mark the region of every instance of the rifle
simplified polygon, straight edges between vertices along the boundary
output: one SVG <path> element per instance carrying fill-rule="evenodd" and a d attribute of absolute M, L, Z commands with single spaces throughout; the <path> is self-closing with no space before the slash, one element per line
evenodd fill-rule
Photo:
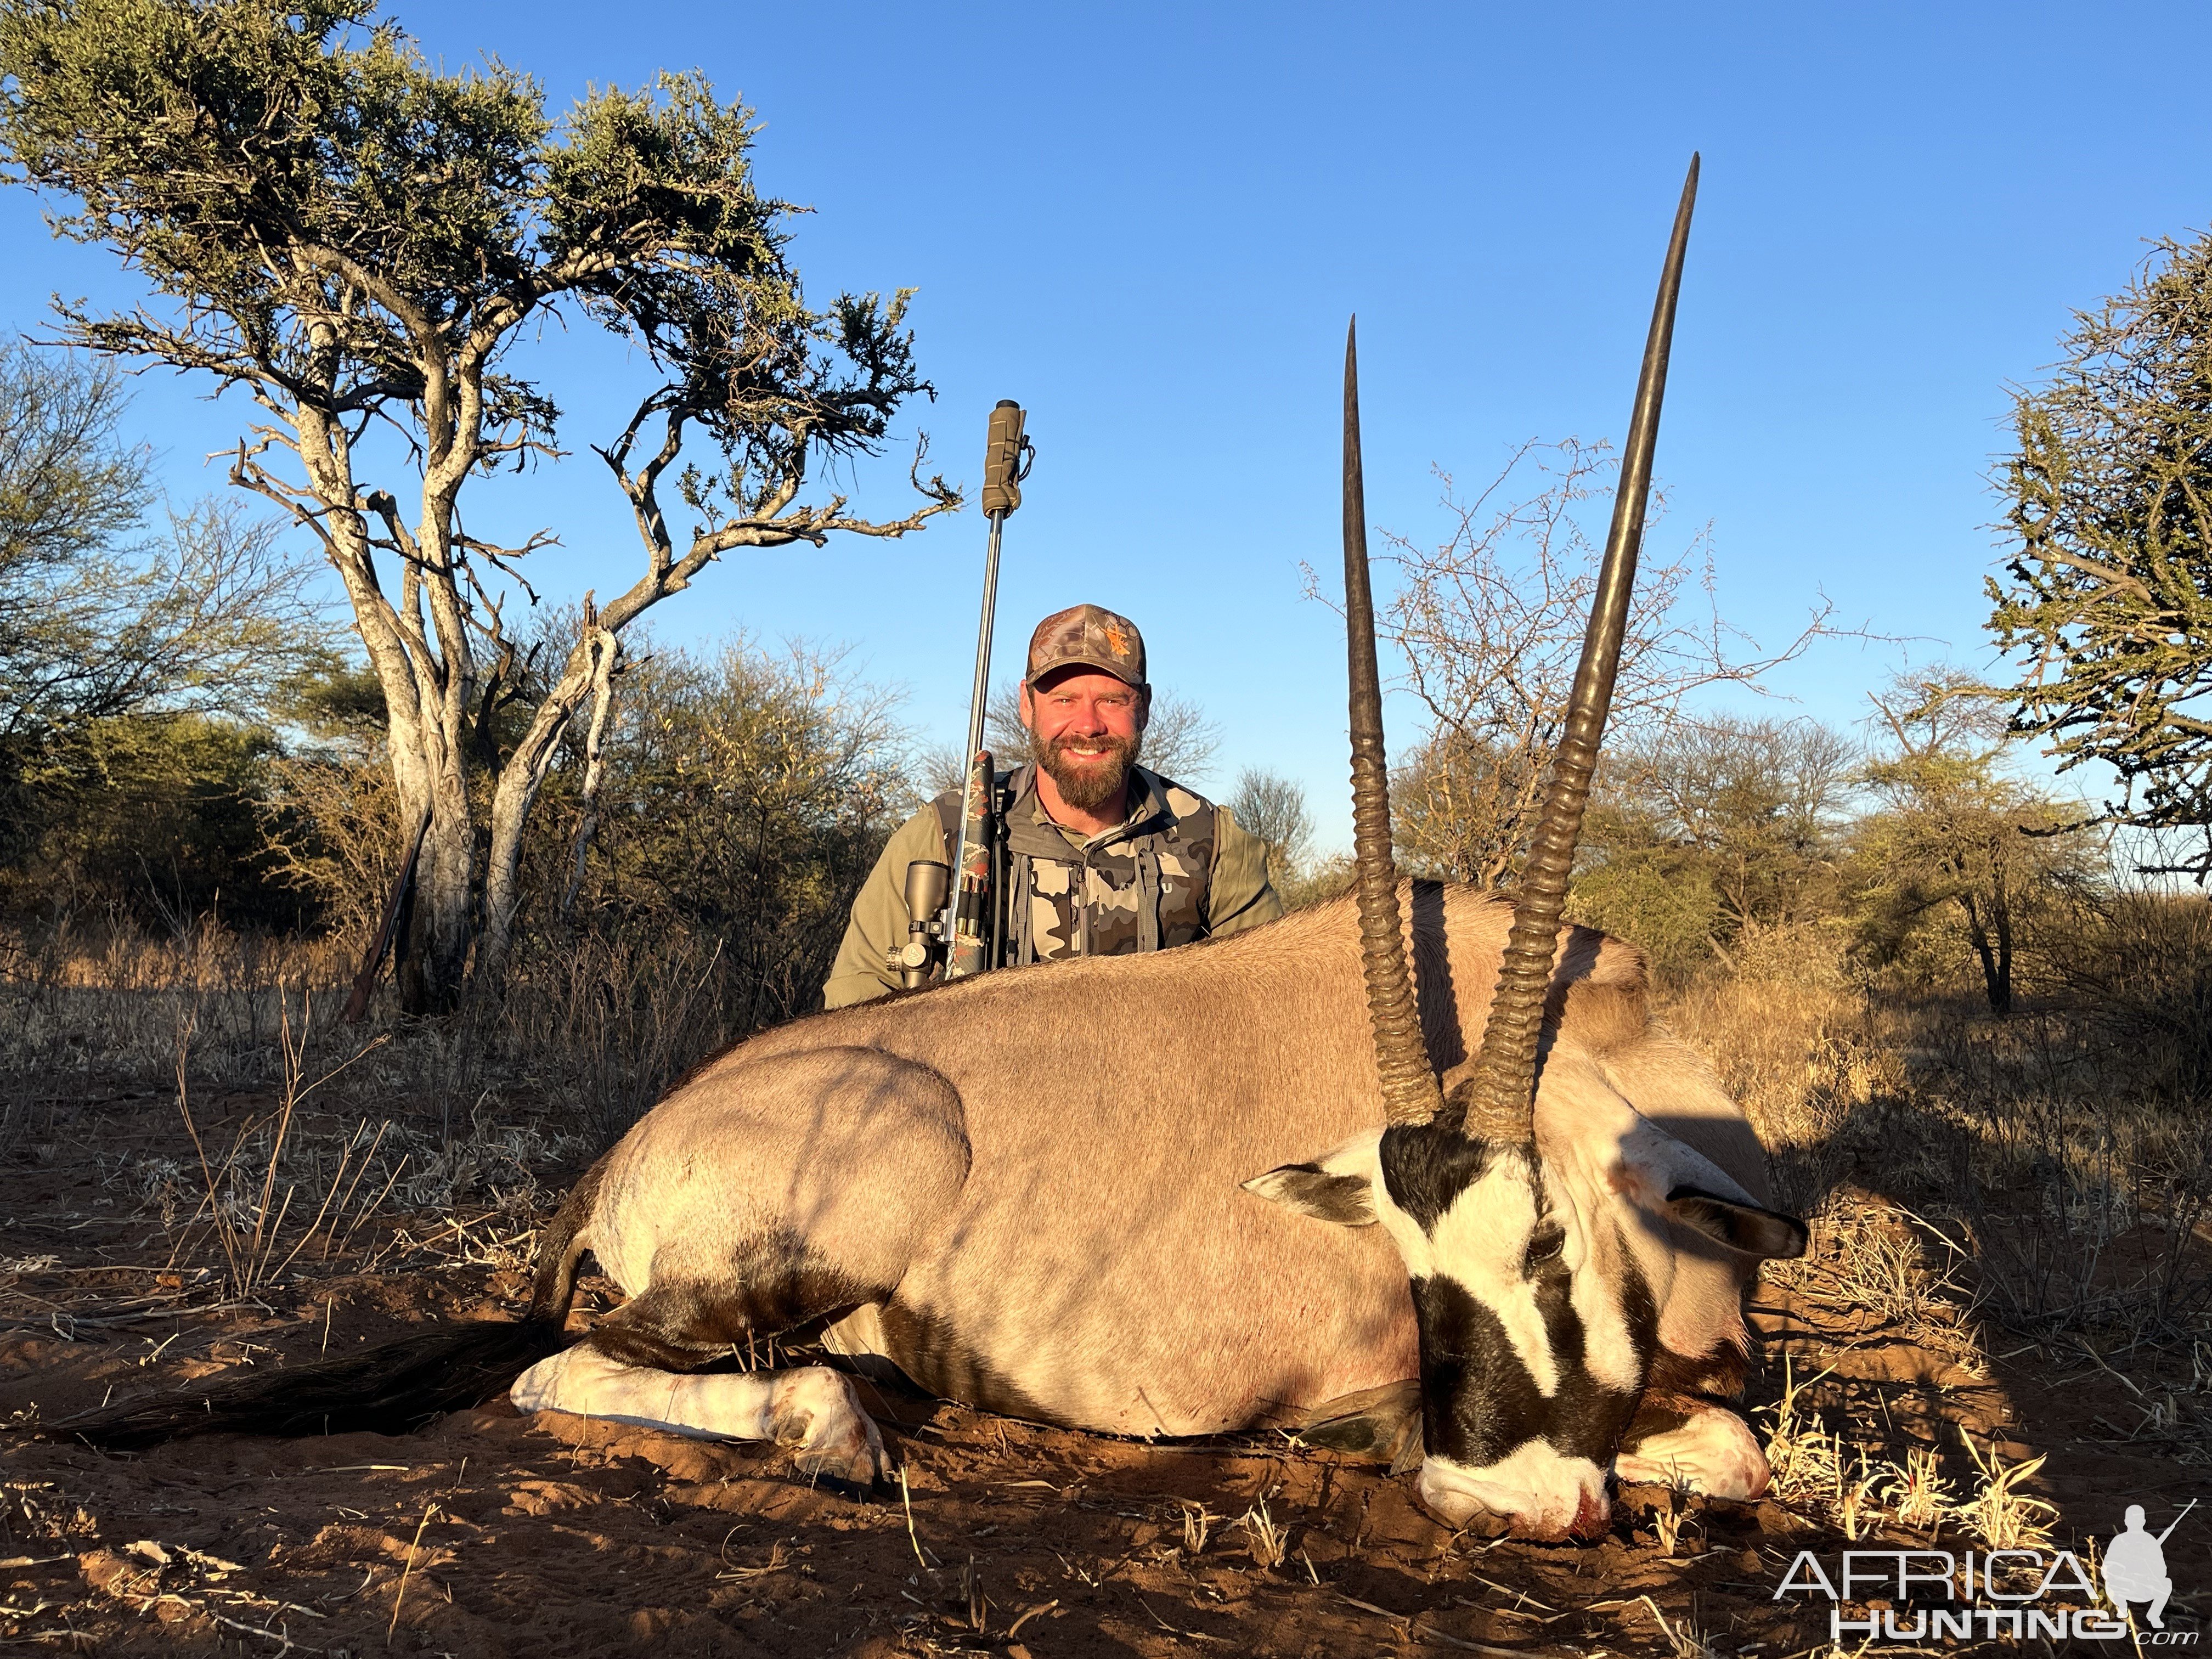
<path fill-rule="evenodd" d="M 994 757 L 982 744 L 1004 520 L 1021 505 L 1020 486 L 1034 461 L 1034 447 L 1024 434 L 1025 412 L 1013 400 L 1000 400 L 989 418 L 981 505 L 990 525 L 966 752 L 969 757 L 958 840 L 951 869 L 933 860 L 916 860 L 907 872 L 903 896 L 909 915 L 908 939 L 892 952 L 891 964 L 908 989 L 927 983 L 942 952 L 946 978 L 960 977 L 985 970 L 996 961 L 999 948 L 998 877 L 999 848 Z M 949 914 L 942 914 L 949 895 L 952 903 Z"/>
<path fill-rule="evenodd" d="M 2191 1498 L 2166 1529 L 2156 1535 L 2156 1540 L 2162 1547 L 2166 1540 L 2191 1510 L 2197 1506 L 2197 1499 Z"/>
<path fill-rule="evenodd" d="M 416 868 L 431 817 L 430 807 L 426 804 L 411 833 L 399 874 L 392 890 L 379 927 L 340 1017 L 343 1023 L 358 1024 L 364 1020 L 380 969 L 392 946 L 416 877 Z"/>

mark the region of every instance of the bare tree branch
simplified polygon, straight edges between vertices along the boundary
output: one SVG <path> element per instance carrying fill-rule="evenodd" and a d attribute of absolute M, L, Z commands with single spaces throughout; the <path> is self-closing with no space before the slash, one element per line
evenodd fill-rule
<path fill-rule="evenodd" d="M 1565 712 L 1600 552 L 1583 520 L 1586 503 L 1608 499 L 1615 464 L 1606 447 L 1571 439 L 1557 444 L 1524 441 L 1470 499 L 1439 471 L 1451 535 L 1434 548 L 1387 532 L 1382 563 L 1396 568 L 1395 588 L 1377 617 L 1378 637 L 1397 648 L 1405 686 L 1427 711 L 1428 729 L 1395 787 L 1401 845 L 1415 866 L 1486 886 L 1502 884 L 1516 867 L 1540 805 L 1547 772 Z M 1609 750 L 1635 751 L 1687 719 L 1694 696 L 1725 685 L 1769 696 L 1764 678 L 1838 629 L 1825 597 L 1817 600 L 1802 630 L 1779 649 L 1765 652 L 1721 618 L 1705 532 L 1669 556 L 1647 544 L 1627 626 L 1608 729 Z M 1327 599 L 1309 570 L 1309 596 Z"/>

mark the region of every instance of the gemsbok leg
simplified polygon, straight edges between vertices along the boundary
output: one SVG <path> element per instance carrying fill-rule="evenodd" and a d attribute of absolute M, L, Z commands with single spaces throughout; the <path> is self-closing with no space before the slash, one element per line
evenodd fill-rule
<path fill-rule="evenodd" d="M 800 1473 L 866 1486 L 889 1474 L 881 1434 L 859 1403 L 849 1376 L 821 1365 L 784 1370 L 684 1374 L 728 1356 L 732 1343 L 705 1350 L 685 1340 L 667 1341 L 652 1327 L 662 1324 L 675 1304 L 695 1299 L 686 1291 L 659 1286 L 618 1310 L 583 1341 L 531 1367 L 514 1383 L 509 1397 L 520 1411 L 553 1410 L 714 1437 L 770 1440 L 791 1449 Z M 718 1319 L 709 1326 L 673 1327 L 685 1335 L 727 1328 Z M 617 1325 L 613 1322 L 641 1308 L 647 1311 Z"/>
<path fill-rule="evenodd" d="M 1662 1348 L 1656 1355 L 1645 1390 L 1614 1463 L 1615 1474 L 1624 1480 L 1667 1485 L 1725 1499 L 1748 1500 L 1761 1495 L 1771 1474 L 1760 1443 L 1736 1408 L 1742 1395 L 1746 1356 L 1726 1344 L 1700 1359 L 1682 1356 Z"/>
<path fill-rule="evenodd" d="M 689 1113 L 658 1112 L 635 1127 L 603 1165 L 590 1218 L 576 1237 L 631 1299 L 595 1325 L 581 1343 L 529 1368 L 509 1395 L 521 1411 L 555 1409 L 702 1435 L 769 1439 L 793 1448 L 800 1471 L 866 1486 L 887 1472 L 882 1440 L 845 1374 L 826 1368 L 699 1374 L 702 1367 L 756 1350 L 758 1341 L 891 1297 L 927 1224 L 945 1214 L 966 1178 L 969 1153 L 957 1097 L 939 1073 L 876 1050 L 851 1047 L 775 1059 L 714 1078 L 710 1094 Z"/>

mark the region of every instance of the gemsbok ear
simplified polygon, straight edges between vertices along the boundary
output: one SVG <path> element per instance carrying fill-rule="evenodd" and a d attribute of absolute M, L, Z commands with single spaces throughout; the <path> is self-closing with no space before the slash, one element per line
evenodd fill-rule
<path fill-rule="evenodd" d="M 1804 1254 L 1809 1236 L 1805 1224 L 1795 1218 L 1688 1186 L 1676 1186 L 1667 1194 L 1668 1206 L 1674 1218 L 1733 1249 L 1765 1259 L 1795 1258 Z"/>
<path fill-rule="evenodd" d="M 1313 1162 L 1281 1166 L 1241 1183 L 1245 1190 L 1302 1214 L 1343 1226 L 1368 1226 L 1377 1221 L 1372 1200 L 1370 1178 L 1365 1175 L 1335 1173 Z"/>

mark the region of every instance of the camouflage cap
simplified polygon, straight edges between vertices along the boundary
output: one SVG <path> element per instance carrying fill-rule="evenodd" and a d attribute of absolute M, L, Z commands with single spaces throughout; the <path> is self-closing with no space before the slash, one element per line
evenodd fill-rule
<path fill-rule="evenodd" d="M 1049 616 L 1038 624 L 1030 643 L 1026 683 L 1033 685 L 1042 675 L 1064 666 L 1080 665 L 1101 671 L 1139 689 L 1146 685 L 1146 656 L 1142 636 L 1133 623 L 1096 605 L 1082 604 Z"/>

